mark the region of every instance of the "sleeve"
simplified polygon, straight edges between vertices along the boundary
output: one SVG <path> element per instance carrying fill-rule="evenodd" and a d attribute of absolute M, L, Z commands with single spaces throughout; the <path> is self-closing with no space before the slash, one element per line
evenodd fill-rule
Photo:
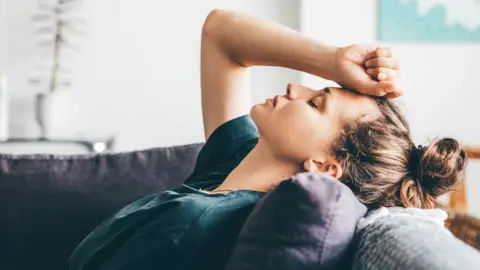
<path fill-rule="evenodd" d="M 226 122 L 217 128 L 210 136 L 203 147 L 198 156 L 193 174 L 200 174 L 211 169 L 216 166 L 225 163 L 230 162 L 235 159 L 242 159 L 255 146 L 258 141 L 258 131 L 253 121 L 249 115 L 244 115 Z"/>

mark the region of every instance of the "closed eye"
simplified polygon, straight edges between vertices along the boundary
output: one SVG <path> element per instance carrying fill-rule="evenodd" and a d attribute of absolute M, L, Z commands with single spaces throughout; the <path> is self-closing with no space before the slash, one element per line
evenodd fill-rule
<path fill-rule="evenodd" d="M 309 99 L 307 103 L 314 108 L 318 109 L 317 108 L 317 107 L 313 101 L 313 99 L 310 99 L 310 101 Z"/>

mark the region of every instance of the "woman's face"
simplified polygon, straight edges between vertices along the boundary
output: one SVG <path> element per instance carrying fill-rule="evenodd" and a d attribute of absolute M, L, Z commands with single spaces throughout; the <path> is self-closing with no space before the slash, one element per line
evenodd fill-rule
<path fill-rule="evenodd" d="M 322 90 L 316 91 L 306 87 L 290 83 L 287 87 L 287 95 L 277 96 L 273 99 L 268 99 L 265 103 L 255 105 L 251 111 L 252 118 L 259 130 L 261 141 L 267 145 L 268 149 L 280 159 L 295 162 L 302 162 L 312 159 L 330 158 L 329 152 L 333 141 L 338 135 L 346 121 L 350 121 L 371 115 L 378 115 L 378 110 L 373 99 L 347 90 L 336 88 L 326 88 Z"/>

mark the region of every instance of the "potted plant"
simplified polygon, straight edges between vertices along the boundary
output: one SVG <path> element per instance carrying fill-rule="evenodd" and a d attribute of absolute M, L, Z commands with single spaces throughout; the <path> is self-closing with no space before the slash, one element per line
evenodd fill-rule
<path fill-rule="evenodd" d="M 29 79 L 30 83 L 35 86 L 38 93 L 35 100 L 35 107 L 36 121 L 39 127 L 41 139 L 48 137 L 51 115 L 55 105 L 56 92 L 70 88 L 72 84 L 72 69 L 69 65 L 68 55 L 69 51 L 75 51 L 75 38 L 82 35 L 81 27 L 84 22 L 79 15 L 80 6 L 83 0 L 39 0 L 38 5 L 38 11 L 32 18 L 39 41 L 38 45 L 42 53 L 40 64 L 36 69 L 36 75 Z"/>

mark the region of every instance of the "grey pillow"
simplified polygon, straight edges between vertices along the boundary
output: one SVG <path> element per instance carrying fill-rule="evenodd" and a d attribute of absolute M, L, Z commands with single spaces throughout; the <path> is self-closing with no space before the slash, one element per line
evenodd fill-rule
<path fill-rule="evenodd" d="M 323 174 L 303 173 L 283 182 L 260 201 L 250 215 L 243 227 L 228 263 L 226 269 L 230 270 L 267 269 L 277 270 L 286 269 L 335 269 L 346 266 L 341 262 L 348 257 L 357 222 L 366 214 L 367 208 L 359 202 L 350 189 L 339 181 L 329 176 Z"/>

